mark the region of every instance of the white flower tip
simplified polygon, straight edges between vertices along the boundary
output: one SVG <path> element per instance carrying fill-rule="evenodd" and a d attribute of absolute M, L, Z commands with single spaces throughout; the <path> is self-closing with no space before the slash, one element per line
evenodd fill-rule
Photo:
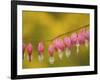
<path fill-rule="evenodd" d="M 77 48 L 76 52 L 79 53 L 79 48 L 80 44 L 76 44 L 76 48 Z"/>
<path fill-rule="evenodd" d="M 43 61 L 43 55 L 39 55 L 38 58 L 40 63 L 41 62 Z"/>
<path fill-rule="evenodd" d="M 77 47 L 77 55 L 79 52 L 79 47 Z"/>
<path fill-rule="evenodd" d="M 54 57 L 50 57 L 49 60 L 49 62 L 50 64 L 54 64 Z"/>
<path fill-rule="evenodd" d="M 59 59 L 62 60 L 63 54 L 61 51 L 59 54 L 58 52 Z"/>
<path fill-rule="evenodd" d="M 66 57 L 70 57 L 71 53 L 72 52 L 68 49 L 66 49 L 66 53 L 65 51 Z"/>

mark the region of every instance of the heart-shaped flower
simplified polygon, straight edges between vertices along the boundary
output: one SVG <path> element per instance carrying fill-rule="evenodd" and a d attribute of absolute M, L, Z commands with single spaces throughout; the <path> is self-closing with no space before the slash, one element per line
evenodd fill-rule
<path fill-rule="evenodd" d="M 78 54 L 79 52 L 80 40 L 81 38 L 79 37 L 81 36 L 76 33 L 73 33 L 71 36 L 71 40 L 73 45 L 76 45 L 76 50 Z"/>
<path fill-rule="evenodd" d="M 72 42 L 70 37 L 65 37 L 64 39 L 64 43 L 66 47 L 70 49 L 72 46 Z"/>
<path fill-rule="evenodd" d="M 63 54 L 63 50 L 64 52 L 65 47 L 64 43 L 62 39 L 55 39 L 53 43 L 55 48 L 58 52 L 58 55 L 61 61 Z"/>
<path fill-rule="evenodd" d="M 38 47 L 38 51 L 40 55 L 42 55 L 44 51 L 44 46 L 43 42 L 39 42 Z"/>
<path fill-rule="evenodd" d="M 32 44 L 30 42 L 27 46 L 28 58 L 28 59 L 31 63 L 32 57 Z"/>
<path fill-rule="evenodd" d="M 53 45 L 54 44 L 50 44 L 48 48 L 48 52 L 50 57 L 49 58 L 50 65 L 51 64 L 55 63 L 54 62 L 54 53 L 55 49 Z"/>
<path fill-rule="evenodd" d="M 89 39 L 90 37 L 89 30 L 83 29 L 81 31 L 82 36 L 84 36 L 84 38 L 85 46 L 88 47 Z"/>
<path fill-rule="evenodd" d="M 44 43 L 43 42 L 39 42 L 38 45 L 38 50 L 39 56 L 38 57 L 40 63 L 43 59 L 44 47 Z"/>
<path fill-rule="evenodd" d="M 54 48 L 53 44 L 50 44 L 48 48 L 48 52 L 50 56 L 53 56 L 54 54 L 55 49 Z"/>
<path fill-rule="evenodd" d="M 70 37 L 65 37 L 64 39 L 64 43 L 66 47 L 65 53 L 68 58 L 71 54 L 71 52 L 72 42 Z"/>

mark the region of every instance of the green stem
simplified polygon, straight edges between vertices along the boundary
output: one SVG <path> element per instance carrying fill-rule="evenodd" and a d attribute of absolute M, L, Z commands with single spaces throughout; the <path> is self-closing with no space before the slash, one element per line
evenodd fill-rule
<path fill-rule="evenodd" d="M 85 25 L 81 27 L 71 31 L 67 32 L 66 32 L 55 37 L 49 40 L 46 41 L 51 41 L 55 40 L 55 39 L 67 34 L 69 34 L 73 32 L 77 31 L 83 28 L 89 27 L 89 24 Z"/>

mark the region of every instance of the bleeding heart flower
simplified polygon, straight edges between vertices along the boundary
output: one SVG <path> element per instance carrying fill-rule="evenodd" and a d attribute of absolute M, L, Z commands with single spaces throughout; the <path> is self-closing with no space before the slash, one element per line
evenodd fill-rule
<path fill-rule="evenodd" d="M 49 55 L 52 56 L 53 56 L 55 50 L 53 44 L 50 44 L 48 48 Z"/>
<path fill-rule="evenodd" d="M 39 42 L 38 47 L 38 51 L 40 55 L 43 54 L 44 50 L 44 46 L 43 42 Z"/>
<path fill-rule="evenodd" d="M 88 29 L 86 32 L 86 38 L 89 42 L 90 34 L 90 33 Z"/>
<path fill-rule="evenodd" d="M 79 34 L 75 33 L 74 32 L 71 36 L 72 43 L 76 45 L 77 49 L 77 53 L 79 53 L 79 48 L 80 44 L 84 44 L 84 42 L 87 46 L 87 41 L 89 38 L 89 32 L 84 29 L 82 29 Z"/>
<path fill-rule="evenodd" d="M 27 46 L 28 58 L 29 61 L 33 60 L 32 59 L 32 44 L 30 42 Z"/>
<path fill-rule="evenodd" d="M 38 56 L 40 63 L 43 59 L 44 46 L 43 42 L 39 42 L 38 46 L 39 58 Z"/>
<path fill-rule="evenodd" d="M 65 52 L 67 57 L 69 57 L 71 54 L 71 49 L 72 45 L 71 38 L 67 37 L 64 38 L 64 43 L 66 48 L 66 52 Z"/>
<path fill-rule="evenodd" d="M 77 41 L 77 37 L 78 37 L 77 33 L 73 33 L 71 36 L 71 40 L 73 45 L 79 43 Z"/>
<path fill-rule="evenodd" d="M 85 46 L 88 47 L 90 35 L 88 29 L 85 34 Z"/>
<path fill-rule="evenodd" d="M 80 32 L 78 35 L 78 40 L 79 44 L 84 44 L 85 40 L 85 35 L 84 37 L 83 32 Z"/>
<path fill-rule="evenodd" d="M 25 54 L 24 54 L 26 46 L 24 43 L 22 46 L 22 50 L 23 56 L 22 54 L 23 58 L 24 59 Z"/>
<path fill-rule="evenodd" d="M 89 38 L 90 34 L 89 36 L 89 30 L 83 29 L 81 31 L 83 37 L 84 35 L 85 46 L 88 47 Z"/>
<path fill-rule="evenodd" d="M 72 46 L 71 38 L 67 37 L 64 38 L 64 43 L 66 47 L 70 49 Z"/>
<path fill-rule="evenodd" d="M 49 58 L 50 65 L 51 64 L 55 63 L 54 62 L 54 55 L 53 57 L 55 49 L 53 45 L 54 44 L 50 44 L 48 48 L 48 52 L 50 57 Z"/>
<path fill-rule="evenodd" d="M 77 33 L 73 33 L 71 36 L 71 39 L 73 46 L 75 43 L 77 50 L 76 49 L 77 53 L 79 53 L 79 49 L 80 43 L 79 39 L 80 39 L 78 34 Z"/>
<path fill-rule="evenodd" d="M 62 39 L 58 39 L 54 40 L 54 45 L 57 50 L 59 54 L 58 55 L 60 59 L 62 59 L 63 53 L 65 47 L 64 43 Z"/>

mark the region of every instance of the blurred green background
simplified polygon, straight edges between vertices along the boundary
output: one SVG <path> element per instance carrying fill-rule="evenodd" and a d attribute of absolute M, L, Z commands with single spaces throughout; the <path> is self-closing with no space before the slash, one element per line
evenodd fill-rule
<path fill-rule="evenodd" d="M 54 67 L 77 66 L 84 66 L 89 65 L 89 48 L 87 48 L 83 45 L 80 46 L 80 51 L 78 55 L 77 55 L 76 51 L 76 47 L 73 47 L 71 51 L 71 55 L 68 59 L 65 55 L 65 52 L 62 53 L 64 53 L 63 58 L 61 61 L 58 57 L 58 55 L 56 51 L 54 55 L 55 60 L 54 64 L 49 64 L 49 60 L 48 62 L 49 57 L 48 53 L 47 49 L 48 51 L 48 46 L 51 42 L 46 40 L 50 40 L 57 36 L 66 32 L 68 32 L 74 30 L 90 23 L 90 18 L 89 14 L 81 13 L 67 13 L 45 12 L 37 12 L 27 11 L 23 11 L 22 16 L 22 28 L 23 43 L 27 44 L 26 45 L 31 42 L 33 46 L 33 51 L 32 55 L 33 57 L 32 62 L 29 62 L 27 59 L 27 51 L 25 51 L 25 57 L 22 64 L 24 69 L 29 68 L 41 68 Z M 38 61 L 38 55 L 37 46 L 39 42 L 40 40 L 41 42 L 41 40 L 45 42 L 45 46 L 44 59 L 41 63 Z M 59 37 L 63 39 L 63 37 L 68 36 L 70 36 L 70 34 L 66 35 L 65 35 L 61 37 Z"/>

